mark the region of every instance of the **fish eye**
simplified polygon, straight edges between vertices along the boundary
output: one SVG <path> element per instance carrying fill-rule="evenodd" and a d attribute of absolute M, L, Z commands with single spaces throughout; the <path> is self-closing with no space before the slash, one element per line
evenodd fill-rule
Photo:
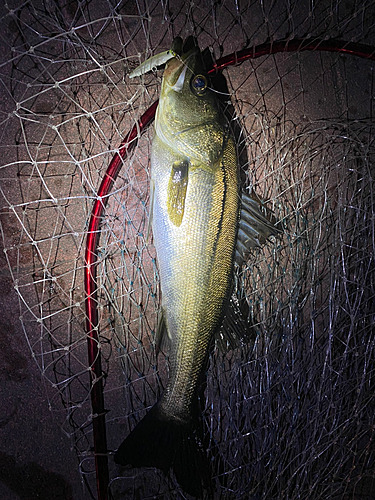
<path fill-rule="evenodd" d="M 194 92 L 198 95 L 202 95 L 205 91 L 208 85 L 207 78 L 203 75 L 198 74 L 198 75 L 193 76 L 192 80 L 191 81 L 191 87 Z"/>

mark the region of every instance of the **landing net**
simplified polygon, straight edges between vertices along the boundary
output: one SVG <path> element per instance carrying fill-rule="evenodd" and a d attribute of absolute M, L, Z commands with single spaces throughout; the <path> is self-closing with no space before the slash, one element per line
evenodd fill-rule
<path fill-rule="evenodd" d="M 254 340 L 234 351 L 212 353 L 207 378 L 203 416 L 207 446 L 212 456 L 217 499 L 373 499 L 375 457 L 374 438 L 375 287 L 374 242 L 374 62 L 353 56 L 314 51 L 271 54 L 224 70 L 240 133 L 237 146 L 243 156 L 248 188 L 258 194 L 283 227 L 283 236 L 252 252 L 246 265 L 237 270 L 236 283 L 238 293 L 248 304 Z M 201 48 L 209 47 L 214 60 L 247 47 L 283 39 L 338 39 L 375 46 L 375 3 L 371 1 L 273 2 L 205 1 L 199 2 L 122 1 L 118 2 L 9 2 L 1 8 L 2 46 L 0 77 L 2 86 L 1 169 L 1 229 L 6 261 L 19 301 L 19 316 L 31 353 L 39 369 L 51 410 L 70 441 L 86 486 L 85 498 L 96 497 L 96 488 L 84 287 L 85 247 L 90 214 L 106 169 L 126 134 L 159 96 L 162 71 L 129 81 L 127 74 L 145 59 L 170 47 L 173 37 L 195 35 Z M 161 286 L 152 236 L 148 240 L 150 151 L 152 127 L 143 134 L 124 163 L 108 197 L 100 227 L 97 276 L 100 350 L 103 375 L 110 485 L 108 490 L 114 499 L 187 498 L 173 479 L 154 469 L 119 469 L 113 464 L 112 452 L 160 396 L 168 376 L 168 358 L 162 353 L 156 356 L 154 343 Z"/>

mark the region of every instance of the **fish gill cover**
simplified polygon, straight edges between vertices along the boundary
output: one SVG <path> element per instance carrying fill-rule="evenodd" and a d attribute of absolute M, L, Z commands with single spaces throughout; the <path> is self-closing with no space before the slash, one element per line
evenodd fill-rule
<path fill-rule="evenodd" d="M 235 283 L 238 296 L 247 303 L 252 338 L 228 353 L 215 348 L 210 358 L 201 410 L 204 445 L 211 458 L 216 499 L 371 499 L 374 479 L 374 335 L 375 313 L 374 220 L 374 85 L 373 62 L 346 55 L 299 51 L 266 56 L 223 71 L 230 91 L 221 101 L 234 105 L 233 128 L 237 128 L 237 146 L 247 187 L 261 198 L 283 228 L 283 237 L 250 253 L 247 263 L 238 268 Z M 90 214 L 103 174 L 125 135 L 159 95 L 162 70 L 129 81 L 128 74 L 148 57 L 167 50 L 175 36 L 195 35 L 201 49 L 208 47 L 214 59 L 251 46 L 282 39 L 339 39 L 375 45 L 375 2 L 267 2 L 207 1 L 198 3 L 146 1 L 100 2 L 40 2 L 6 2 L 0 12 L 2 30 L 0 76 L 2 85 L 1 170 L 1 228 L 5 254 L 2 260 L 3 296 L 10 293 L 9 278 L 18 303 L 12 313 L 21 322 L 29 353 L 38 367 L 49 407 L 74 450 L 67 460 L 68 468 L 79 470 L 86 486 L 83 493 L 76 484 L 76 498 L 91 498 L 96 495 L 90 391 L 83 284 L 85 242 Z M 168 352 L 155 353 L 155 335 L 160 305 L 160 279 L 152 237 L 148 239 L 150 152 L 153 131 L 148 129 L 124 163 L 107 202 L 100 228 L 97 287 L 100 349 L 102 359 L 110 482 L 109 491 L 114 499 L 186 498 L 175 478 L 155 469 L 120 469 L 113 463 L 113 452 L 157 400 L 168 380 Z M 3 408 L 1 432 L 8 432 L 13 408 Z M 0 372 L 7 388 L 10 356 L 3 346 L 5 368 Z"/>

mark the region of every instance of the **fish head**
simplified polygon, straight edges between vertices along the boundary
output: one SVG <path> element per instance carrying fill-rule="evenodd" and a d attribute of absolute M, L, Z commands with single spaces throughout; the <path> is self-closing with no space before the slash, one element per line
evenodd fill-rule
<path fill-rule="evenodd" d="M 220 112 L 216 95 L 210 84 L 210 79 L 200 50 L 194 38 L 189 36 L 184 43 L 178 36 L 173 42 L 170 52 L 170 58 L 166 63 L 163 78 L 155 127 L 156 133 L 168 146 L 176 149 L 188 159 L 207 164 L 215 160 L 222 151 L 223 135 L 222 116 Z"/>
<path fill-rule="evenodd" d="M 189 36 L 184 43 L 180 37 L 174 39 L 170 52 L 172 57 L 167 61 L 163 76 L 163 80 L 160 99 L 170 99 L 177 102 L 195 104 L 194 102 L 201 102 L 208 100 L 211 104 L 215 104 L 215 97 L 212 92 L 209 79 L 202 55 L 194 37 Z"/>
<path fill-rule="evenodd" d="M 167 62 L 163 77 L 163 81 L 162 98 L 172 91 L 179 93 L 183 92 L 201 97 L 205 94 L 208 86 L 208 78 L 207 71 L 203 62 L 201 52 L 193 37 L 188 37 L 184 44 L 180 36 L 174 39 L 170 53 L 175 56 Z"/>

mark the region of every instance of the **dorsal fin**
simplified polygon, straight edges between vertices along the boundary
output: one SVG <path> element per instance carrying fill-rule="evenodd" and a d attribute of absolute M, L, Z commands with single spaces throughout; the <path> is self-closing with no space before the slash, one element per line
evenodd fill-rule
<path fill-rule="evenodd" d="M 261 211 L 259 202 L 249 197 L 246 193 L 242 193 L 241 200 L 241 205 L 239 226 L 237 239 L 236 254 L 236 261 L 238 264 L 242 264 L 251 248 L 254 248 L 260 246 L 271 236 L 276 236 L 282 232 L 274 226 L 274 225 Z"/>

